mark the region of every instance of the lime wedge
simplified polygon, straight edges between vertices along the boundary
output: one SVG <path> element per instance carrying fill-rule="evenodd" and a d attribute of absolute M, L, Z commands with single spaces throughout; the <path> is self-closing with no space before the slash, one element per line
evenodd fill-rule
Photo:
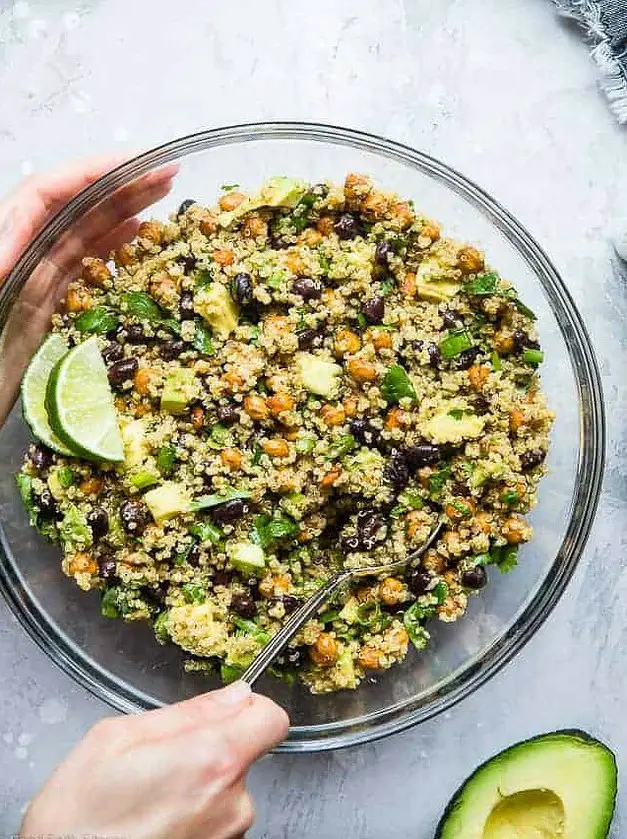
<path fill-rule="evenodd" d="M 62 455 L 71 456 L 75 453 L 66 446 L 53 431 L 50 425 L 45 405 L 46 391 L 47 385 L 52 368 L 68 351 L 68 346 L 64 339 L 58 334 L 51 334 L 42 344 L 32 359 L 23 378 L 21 387 L 22 409 L 24 418 L 37 438 L 47 446 Z"/>
<path fill-rule="evenodd" d="M 51 427 L 64 444 L 76 451 L 85 458 L 100 461 L 118 462 L 123 460 L 123 445 L 112 394 L 108 381 L 106 368 L 98 346 L 98 340 L 95 336 L 71 349 L 54 367 L 47 382 L 46 405 Z"/>

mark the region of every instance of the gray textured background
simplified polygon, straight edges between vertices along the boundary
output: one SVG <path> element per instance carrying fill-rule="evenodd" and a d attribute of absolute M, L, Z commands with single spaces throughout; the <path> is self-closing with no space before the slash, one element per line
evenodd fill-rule
<path fill-rule="evenodd" d="M 275 118 L 325 121 L 373 131 L 413 144 L 460 169 L 500 199 L 543 244 L 562 273 L 588 323 L 601 362 L 609 412 L 609 461 L 601 509 L 586 553 L 562 603 L 523 653 L 488 685 L 448 714 L 388 741 L 320 757 L 269 756 L 252 771 L 251 786 L 257 798 L 258 818 L 252 837 L 378 838 L 428 837 L 452 790 L 477 763 L 515 740 L 552 728 L 582 726 L 613 744 L 622 763 L 627 755 L 627 726 L 625 722 L 627 622 L 626 515 L 626 281 L 607 241 L 610 219 L 627 212 L 627 136 L 615 124 L 595 84 L 595 70 L 575 29 L 558 20 L 548 0 L 319 0 L 311 5 L 293 0 L 170 1 L 162 0 L 41 0 L 28 3 L 0 0 L 0 190 L 5 191 L 22 175 L 72 156 L 115 148 L 142 148 L 197 129 L 235 122 Z M 23 807 L 55 763 L 107 708 L 73 684 L 30 641 L 0 604 L 0 836 L 16 829 Z M 613 837 L 627 827 L 627 804 L 620 802 Z"/>

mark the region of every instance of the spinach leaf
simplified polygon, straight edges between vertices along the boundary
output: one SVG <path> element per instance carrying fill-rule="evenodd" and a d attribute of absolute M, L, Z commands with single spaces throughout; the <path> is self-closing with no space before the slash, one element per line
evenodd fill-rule
<path fill-rule="evenodd" d="M 258 516 L 255 520 L 251 537 L 264 550 L 279 541 L 291 539 L 295 538 L 300 529 L 298 523 L 290 517 L 280 513 L 276 513 L 273 517 L 266 515 Z"/>
<path fill-rule="evenodd" d="M 77 317 L 74 323 L 75 327 L 82 333 L 95 334 L 104 334 L 116 329 L 119 324 L 119 319 L 117 314 L 108 308 L 99 306 L 83 312 Z"/>
<path fill-rule="evenodd" d="M 466 293 L 475 296 L 490 296 L 498 293 L 499 289 L 499 279 L 498 275 L 492 272 L 487 272 L 476 277 L 463 285 L 462 288 Z"/>
<path fill-rule="evenodd" d="M 222 529 L 211 522 L 203 521 L 191 525 L 189 529 L 189 533 L 198 538 L 201 544 L 204 543 L 209 543 L 215 545 L 219 544 L 222 540 L 224 535 Z"/>
<path fill-rule="evenodd" d="M 381 385 L 381 392 L 385 399 L 391 404 L 397 403 L 403 398 L 409 398 L 413 401 L 417 401 L 417 396 L 412 383 L 407 373 L 403 367 L 399 365 L 394 365 L 387 370 Z"/>
<path fill-rule="evenodd" d="M 157 454 L 156 461 L 157 467 L 163 476 L 167 476 L 171 474 L 174 468 L 176 457 L 176 451 L 175 447 L 168 445 L 160 448 Z"/>
<path fill-rule="evenodd" d="M 215 351 L 212 341 L 212 333 L 201 321 L 197 320 L 195 324 L 195 331 L 192 343 L 193 347 L 202 354 L 210 356 L 214 355 Z"/>
<path fill-rule="evenodd" d="M 129 315 L 148 322 L 153 325 L 160 325 L 166 318 L 164 312 L 154 299 L 149 294 L 139 291 L 125 292 L 121 297 L 121 307 L 122 311 Z"/>

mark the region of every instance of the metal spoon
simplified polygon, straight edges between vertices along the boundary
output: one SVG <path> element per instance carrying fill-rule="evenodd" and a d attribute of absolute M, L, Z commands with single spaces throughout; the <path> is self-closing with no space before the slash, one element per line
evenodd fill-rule
<path fill-rule="evenodd" d="M 311 616 L 315 614 L 337 589 L 348 580 L 365 576 L 372 576 L 397 570 L 406 566 L 421 556 L 435 543 L 443 528 L 443 523 L 441 520 L 432 531 L 423 545 L 403 559 L 380 565 L 341 571 L 333 577 L 296 611 L 277 634 L 267 643 L 240 678 L 252 686 L 266 670 L 289 642 L 298 632 Z"/>

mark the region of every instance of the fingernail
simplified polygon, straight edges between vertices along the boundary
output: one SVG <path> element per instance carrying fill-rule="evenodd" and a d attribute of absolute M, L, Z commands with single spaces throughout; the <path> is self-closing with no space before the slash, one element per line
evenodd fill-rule
<path fill-rule="evenodd" d="M 242 703 L 252 695 L 251 686 L 247 683 L 240 680 L 232 683 L 226 687 L 216 691 L 211 694 L 212 698 L 221 705 L 230 706 Z"/>

